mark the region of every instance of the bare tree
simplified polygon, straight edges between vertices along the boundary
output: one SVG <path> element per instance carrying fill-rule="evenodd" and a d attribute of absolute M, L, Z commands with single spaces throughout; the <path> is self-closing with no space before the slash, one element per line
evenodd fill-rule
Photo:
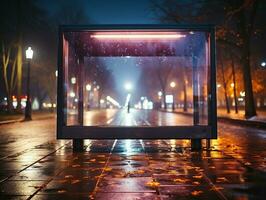
<path fill-rule="evenodd" d="M 16 70 L 16 63 L 17 63 L 16 58 L 15 56 L 15 60 L 12 60 L 11 57 L 12 52 L 11 51 L 11 45 L 7 47 L 6 47 L 4 43 L 2 43 L 2 53 L 1 51 L 2 59 L 2 74 L 4 81 L 5 89 L 7 97 L 8 111 L 8 112 L 12 112 L 13 110 L 12 100 L 12 96 L 15 90 L 17 81 Z"/>

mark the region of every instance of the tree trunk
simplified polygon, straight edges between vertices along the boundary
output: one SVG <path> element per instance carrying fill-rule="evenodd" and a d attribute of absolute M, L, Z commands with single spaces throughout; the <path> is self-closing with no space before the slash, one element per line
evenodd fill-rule
<path fill-rule="evenodd" d="M 236 90 L 236 86 L 235 73 L 235 69 L 234 60 L 231 52 L 231 63 L 232 69 L 233 81 L 234 86 L 233 88 L 234 96 L 235 110 L 236 115 L 238 112 L 238 104 Z"/>
<path fill-rule="evenodd" d="M 186 112 L 187 112 L 187 91 L 186 82 L 185 80 L 183 86 L 184 98 L 184 102 L 183 111 Z"/>
<path fill-rule="evenodd" d="M 244 41 L 244 46 L 242 49 L 242 62 L 243 78 L 244 82 L 245 100 L 245 114 L 246 118 L 250 118 L 251 117 L 256 116 L 256 111 L 253 93 L 252 87 L 252 83 L 250 65 L 250 49 L 249 41 L 246 37 Z"/>
<path fill-rule="evenodd" d="M 21 104 L 22 86 L 22 49 L 22 29 L 21 25 L 22 11 L 21 4 L 22 4 L 21 0 L 18 0 L 17 3 L 17 42 L 16 40 L 17 44 L 17 107 L 16 109 L 18 113 L 22 112 L 21 108 Z"/>
<path fill-rule="evenodd" d="M 227 92 L 227 85 L 225 79 L 224 68 L 223 61 L 222 59 L 224 58 L 221 58 L 222 75 L 223 81 L 223 85 L 225 98 L 226 108 L 228 114 L 230 113 L 230 109 L 228 97 Z"/>

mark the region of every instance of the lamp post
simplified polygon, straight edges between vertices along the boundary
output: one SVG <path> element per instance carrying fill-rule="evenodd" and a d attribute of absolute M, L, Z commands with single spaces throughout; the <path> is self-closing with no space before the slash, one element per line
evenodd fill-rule
<path fill-rule="evenodd" d="M 172 104 L 172 108 L 173 112 L 175 110 L 175 106 L 174 95 L 175 97 L 174 93 L 174 89 L 176 85 L 176 84 L 173 80 L 170 84 L 170 86 L 172 90 L 173 100 Z"/>
<path fill-rule="evenodd" d="M 127 101 L 126 99 L 127 112 L 130 113 L 130 96 L 131 98 L 130 91 L 131 91 L 133 87 L 131 83 L 130 82 L 126 82 L 128 83 L 125 83 L 124 87 L 127 92 L 128 90 Z"/>
<path fill-rule="evenodd" d="M 160 91 L 158 91 L 157 95 L 158 93 L 158 95 L 160 106 L 161 109 L 162 107 L 162 92 Z"/>
<path fill-rule="evenodd" d="M 25 120 L 30 120 L 32 119 L 31 114 L 31 105 L 30 88 L 30 67 L 31 61 L 33 57 L 33 49 L 32 51 L 31 47 L 27 47 L 29 48 L 26 51 L 26 58 L 28 61 L 27 77 L 27 81 L 26 86 L 27 97 L 25 111 Z"/>

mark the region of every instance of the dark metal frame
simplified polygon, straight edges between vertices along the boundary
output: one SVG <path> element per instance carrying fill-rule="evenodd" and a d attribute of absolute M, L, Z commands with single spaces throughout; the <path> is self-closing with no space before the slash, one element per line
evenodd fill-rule
<path fill-rule="evenodd" d="M 215 47 L 215 27 L 212 25 L 80 25 L 63 25 L 59 27 L 58 63 L 58 74 L 57 95 L 58 93 L 57 102 L 57 138 L 60 139 L 213 139 L 217 138 L 217 122 L 216 99 L 216 63 L 215 54 L 216 56 Z M 196 31 L 202 31 L 210 33 L 210 68 L 208 71 L 211 84 L 208 89 L 208 125 L 177 126 L 164 126 L 142 127 L 130 127 L 108 126 L 110 127 L 102 126 L 84 126 L 80 125 L 70 126 L 66 126 L 64 118 L 64 82 L 63 75 L 64 77 L 63 64 L 63 33 L 67 32 L 78 31 L 80 32 L 85 31 L 102 31 L 105 30 L 173 30 Z"/>

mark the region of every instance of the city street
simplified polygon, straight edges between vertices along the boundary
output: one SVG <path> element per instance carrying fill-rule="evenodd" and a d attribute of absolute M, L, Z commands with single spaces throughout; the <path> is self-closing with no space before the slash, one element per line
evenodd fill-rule
<path fill-rule="evenodd" d="M 118 126 L 164 126 L 187 125 L 193 125 L 193 120 L 192 116 L 186 115 L 179 115 L 172 113 L 168 112 L 164 112 L 153 110 L 145 110 L 131 109 L 129 114 L 126 109 L 102 109 L 100 110 L 94 110 L 85 112 L 84 117 L 84 125 L 91 126 L 91 125 Z"/>
<path fill-rule="evenodd" d="M 212 140 L 212 149 L 208 152 L 205 148 L 201 153 L 190 152 L 190 141 L 186 140 L 85 140 L 86 149 L 85 153 L 72 153 L 72 142 L 68 140 L 56 140 L 55 129 L 55 117 L 37 119 L 27 122 L 20 122 L 0 126 L 0 170 L 0 199 L 90 199 L 231 199 L 264 199 L 266 183 L 266 131 L 253 128 L 247 128 L 219 122 L 219 129 L 218 140 Z M 150 124 L 154 118 L 158 123 L 160 118 L 163 124 L 165 119 L 169 120 L 169 126 L 172 120 L 189 120 L 189 117 L 171 113 L 147 113 L 147 118 L 142 115 L 138 115 L 136 110 L 132 110 L 129 114 L 123 111 L 116 113 L 111 113 L 107 116 L 98 118 L 99 123 L 112 124 L 119 121 L 120 125 Z M 92 119 L 88 118 L 88 125 Z"/>

